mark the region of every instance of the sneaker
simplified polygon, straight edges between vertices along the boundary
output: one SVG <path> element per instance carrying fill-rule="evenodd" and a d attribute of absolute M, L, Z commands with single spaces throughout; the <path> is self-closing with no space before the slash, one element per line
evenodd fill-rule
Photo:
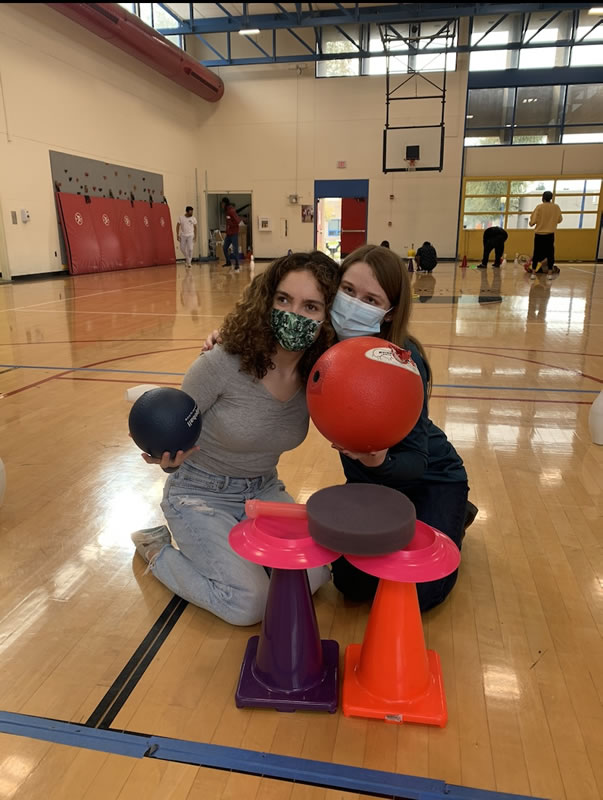
<path fill-rule="evenodd" d="M 152 528 L 139 530 L 131 534 L 131 538 L 136 547 L 136 550 L 146 563 L 150 565 L 163 546 L 171 544 L 171 535 L 168 529 L 165 525 L 160 525 Z"/>
<path fill-rule="evenodd" d="M 536 274 L 536 273 L 532 271 L 530 275 L 530 280 L 535 280 Z"/>
<path fill-rule="evenodd" d="M 237 264 L 234 268 L 234 272 L 240 272 L 240 266 L 238 265 Z"/>
<path fill-rule="evenodd" d="M 231 266 L 230 263 L 225 263 L 220 266 L 224 267 L 229 267 Z"/>
<path fill-rule="evenodd" d="M 481 264 L 478 265 L 478 269 L 486 269 L 487 267 L 487 265 Z"/>
<path fill-rule="evenodd" d="M 465 519 L 464 524 L 464 530 L 466 531 L 468 527 L 472 524 L 479 510 L 472 502 L 467 500 L 466 507 Z"/>
<path fill-rule="evenodd" d="M 549 281 L 553 279 L 553 273 L 548 271 L 547 278 Z"/>

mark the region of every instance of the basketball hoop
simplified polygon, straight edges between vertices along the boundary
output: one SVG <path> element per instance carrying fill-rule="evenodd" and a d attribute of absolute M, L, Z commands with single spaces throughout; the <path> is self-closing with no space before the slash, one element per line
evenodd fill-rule
<path fill-rule="evenodd" d="M 416 159 L 404 159 L 407 164 L 407 171 L 415 171 L 416 169 Z"/>

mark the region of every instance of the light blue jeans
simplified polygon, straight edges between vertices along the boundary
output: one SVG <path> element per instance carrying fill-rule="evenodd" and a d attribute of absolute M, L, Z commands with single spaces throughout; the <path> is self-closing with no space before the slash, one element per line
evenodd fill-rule
<path fill-rule="evenodd" d="M 228 535 L 233 526 L 245 518 L 245 501 L 251 499 L 273 502 L 294 502 L 275 472 L 268 476 L 253 478 L 234 478 L 210 474 L 193 465 L 185 463 L 166 482 L 162 504 L 163 511 L 178 549 L 165 545 L 152 563 L 151 570 L 156 577 L 175 594 L 212 613 L 231 624 L 243 626 L 257 624 L 263 617 L 270 578 L 263 567 L 245 560 L 232 550 L 228 541 Z M 330 569 L 326 566 L 308 570 L 312 593 L 331 579 Z"/>

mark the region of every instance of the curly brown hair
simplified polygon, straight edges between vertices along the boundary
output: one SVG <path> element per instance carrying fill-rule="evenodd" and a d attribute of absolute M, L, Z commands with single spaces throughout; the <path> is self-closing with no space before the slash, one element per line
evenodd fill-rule
<path fill-rule="evenodd" d="M 282 280 L 289 272 L 306 270 L 312 273 L 320 288 L 325 302 L 325 320 L 321 326 L 319 335 L 311 347 L 305 350 L 298 365 L 298 371 L 303 381 L 306 382 L 314 362 L 337 340 L 328 315 L 340 282 L 340 268 L 334 260 L 319 251 L 307 253 L 295 253 L 275 260 L 263 273 L 256 276 L 232 311 L 225 319 L 220 333 L 224 349 L 229 353 L 241 355 L 241 370 L 261 380 L 274 365 L 272 357 L 276 351 L 277 343 L 271 328 L 270 319 L 276 290 Z"/>

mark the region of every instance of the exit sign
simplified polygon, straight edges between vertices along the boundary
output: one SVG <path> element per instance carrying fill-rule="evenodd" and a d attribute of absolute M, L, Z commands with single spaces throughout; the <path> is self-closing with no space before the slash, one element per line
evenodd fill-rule
<path fill-rule="evenodd" d="M 337 168 L 340 169 L 345 169 L 347 166 L 347 162 L 345 161 L 337 161 L 336 164 Z"/>

